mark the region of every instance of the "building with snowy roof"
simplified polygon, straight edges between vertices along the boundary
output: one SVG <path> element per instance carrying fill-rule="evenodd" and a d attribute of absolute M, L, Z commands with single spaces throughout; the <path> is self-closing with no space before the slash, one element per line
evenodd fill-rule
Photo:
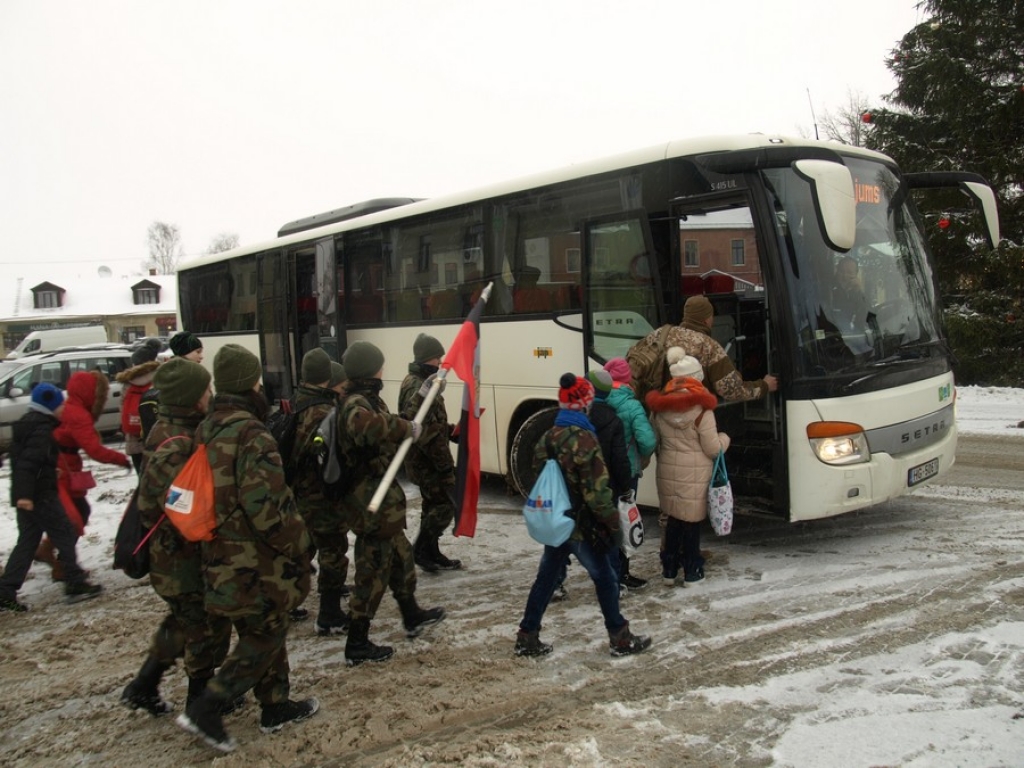
<path fill-rule="evenodd" d="M 100 269 L 98 274 L 87 275 L 77 274 L 72 270 L 49 268 L 45 274 L 15 274 L 0 280 L 0 337 L 2 341 L 1 358 L 31 332 L 46 329 L 101 325 L 105 328 L 108 342 L 127 343 L 148 336 L 170 336 L 177 330 L 177 280 L 175 275 L 137 275 L 117 277 L 110 275 L 109 270 Z"/>

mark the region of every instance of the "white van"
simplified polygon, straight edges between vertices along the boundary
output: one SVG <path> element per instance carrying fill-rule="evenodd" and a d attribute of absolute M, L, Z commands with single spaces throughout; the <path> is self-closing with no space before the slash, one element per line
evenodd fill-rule
<path fill-rule="evenodd" d="M 7 354 L 7 359 L 15 359 L 23 356 L 55 351 L 57 348 L 108 342 L 105 327 L 101 325 L 81 327 L 45 329 L 31 332 L 25 338 L 16 348 Z"/>

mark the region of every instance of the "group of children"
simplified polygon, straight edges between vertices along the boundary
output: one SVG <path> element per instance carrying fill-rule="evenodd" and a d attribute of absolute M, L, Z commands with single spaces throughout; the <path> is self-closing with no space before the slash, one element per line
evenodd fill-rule
<path fill-rule="evenodd" d="M 313 551 L 320 561 L 318 635 L 347 633 L 345 655 L 348 664 L 387 660 L 394 650 L 368 640 L 369 625 L 386 590 L 393 592 L 410 638 L 445 618 L 444 608 L 422 609 L 415 600 L 416 566 L 428 571 L 459 569 L 460 563 L 441 554 L 438 539 L 452 522 L 454 469 L 448 442 L 457 439 L 440 396 L 421 421 L 412 420 L 437 377 L 445 349 L 433 336 L 418 335 L 396 415 L 380 399 L 384 354 L 368 341 L 351 344 L 339 365 L 318 348 L 305 355 L 297 402 L 316 400 L 300 417 L 295 438 L 304 446 L 327 413 L 334 413 L 335 446 L 355 480 L 338 499 L 310 493 L 306 485 L 319 486 L 319 470 L 296 453 L 298 474 L 287 487 L 284 467 L 267 459 L 278 450 L 264 425 L 269 410 L 260 385 L 262 370 L 257 356 L 229 343 L 215 357 L 212 376 L 201 366 L 202 344 L 190 333 L 174 340 L 176 357 L 160 366 L 141 360 L 124 378 L 140 400 L 126 427 L 141 444 L 139 505 L 150 527 L 158 524 L 161 496 L 195 443 L 207 443 L 217 483 L 218 538 L 202 547 L 184 542 L 168 524 L 151 539 L 151 582 L 170 610 L 153 637 L 143 666 L 122 694 L 123 703 L 160 715 L 170 710 L 157 691 L 164 672 L 183 656 L 189 679 L 188 703 L 178 723 L 222 752 L 235 748 L 220 719 L 252 688 L 262 706 L 261 729 L 268 732 L 316 713 L 316 699 L 289 699 L 286 633 L 309 589 Z M 728 437 L 717 431 L 713 410 L 717 399 L 702 385 L 702 364 L 676 346 L 666 353 L 672 379 L 645 399 L 649 415 L 633 393 L 629 363 L 618 357 L 584 377 L 565 373 L 559 382 L 559 416 L 534 449 L 537 469 L 550 455 L 559 461 L 576 506 L 576 531 L 562 547 L 546 547 L 516 635 L 515 654 L 536 657 L 552 651 L 539 637 L 541 618 L 560 584 L 570 554 L 594 580 L 613 656 L 641 653 L 652 645 L 649 637 L 634 634 L 619 610 L 620 589 L 643 589 L 618 545 L 618 497 L 633 493 L 652 454 L 658 453 L 657 482 L 664 529 L 661 551 L 663 581 L 690 586 L 704 579 L 699 537 L 713 458 L 728 446 Z M 50 433 L 60 422 L 63 393 L 47 384 L 33 391 L 33 409 L 16 430 L 12 491 L 21 533 L 4 580 L 23 578 L 29 563 L 18 564 L 49 529 L 68 573 L 68 597 L 96 595 L 75 560 L 66 517 L 56 498 L 57 446 Z M 399 444 L 410 436 L 415 442 L 406 468 L 423 495 L 423 516 L 415 546 L 405 538 L 405 497 L 395 482 L 373 514 L 365 510 Z M 260 588 L 239 582 L 235 561 L 260 562 Z M 348 532 L 355 534 L 355 573 L 351 588 L 346 584 Z M 140 426 L 145 417 L 147 399 L 159 417 L 151 430 Z M 0 608 L 20 610 L 13 593 L 0 592 Z M 232 628 L 240 639 L 228 652 Z"/>
<path fill-rule="evenodd" d="M 714 458 L 729 445 L 728 435 L 718 432 L 713 412 L 718 399 L 704 387 L 701 362 L 674 346 L 665 353 L 671 377 L 663 387 L 649 393 L 646 399 L 650 417 L 636 398 L 631 385 L 632 373 L 624 358 L 611 359 L 603 368 L 591 371 L 585 379 L 568 372 L 559 381 L 559 409 L 554 425 L 535 446 L 534 467 L 538 472 L 548 458 L 558 460 L 573 504 L 575 527 L 569 539 L 559 547 L 546 546 L 516 635 L 516 656 L 543 656 L 553 649 L 538 637 L 544 612 L 555 594 L 565 595 L 561 584 L 570 555 L 576 558 L 593 580 L 613 656 L 641 653 L 651 645 L 650 637 L 634 635 L 619 609 L 620 589 L 641 589 L 647 582 L 629 574 L 628 560 L 616 542 L 620 534 L 616 500 L 637 490 L 638 480 L 651 455 L 658 452 L 657 483 L 663 533 L 661 545 L 662 581 L 675 585 L 682 569 L 682 586 L 693 586 L 704 580 L 704 561 L 700 549 L 700 524 L 706 515 L 706 499 Z"/>

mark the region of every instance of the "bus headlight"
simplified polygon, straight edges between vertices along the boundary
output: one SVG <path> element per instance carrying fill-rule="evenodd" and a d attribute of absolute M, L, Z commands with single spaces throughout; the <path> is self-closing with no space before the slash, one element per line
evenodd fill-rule
<path fill-rule="evenodd" d="M 818 459 L 826 464 L 843 465 L 870 461 L 870 450 L 862 427 L 858 424 L 846 422 L 816 422 L 808 425 L 806 429 L 810 444 Z"/>

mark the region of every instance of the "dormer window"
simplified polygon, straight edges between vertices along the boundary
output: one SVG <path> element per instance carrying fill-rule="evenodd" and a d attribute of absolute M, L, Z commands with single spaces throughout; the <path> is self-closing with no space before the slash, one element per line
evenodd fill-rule
<path fill-rule="evenodd" d="M 136 305 L 159 304 L 160 300 L 160 286 L 152 281 L 145 280 L 133 286 L 132 285 L 133 297 L 133 303 Z"/>
<path fill-rule="evenodd" d="M 31 289 L 33 294 L 33 305 L 35 309 L 50 309 L 62 307 L 62 297 L 65 292 L 63 288 L 48 282 L 44 282 Z"/>

